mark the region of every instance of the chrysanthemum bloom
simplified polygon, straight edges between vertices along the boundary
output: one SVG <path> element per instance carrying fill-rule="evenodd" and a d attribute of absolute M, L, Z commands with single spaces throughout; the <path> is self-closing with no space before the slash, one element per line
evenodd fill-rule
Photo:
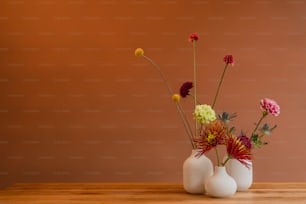
<path fill-rule="evenodd" d="M 196 33 L 192 33 L 189 37 L 189 42 L 197 41 L 199 38 L 198 34 Z"/>
<path fill-rule="evenodd" d="M 186 82 L 184 83 L 183 83 L 180 89 L 180 94 L 184 99 L 188 94 L 189 96 L 190 89 L 193 88 L 193 83 L 191 82 Z"/>
<path fill-rule="evenodd" d="M 137 48 L 135 51 L 135 56 L 139 57 L 144 55 L 144 50 L 141 48 Z"/>
<path fill-rule="evenodd" d="M 244 135 L 241 135 L 237 137 L 248 149 L 251 149 L 252 147 L 251 139 L 248 137 Z"/>
<path fill-rule="evenodd" d="M 231 55 L 226 55 L 224 58 L 224 62 L 227 64 L 233 65 L 234 63 L 233 56 Z"/>
<path fill-rule="evenodd" d="M 226 142 L 226 147 L 228 156 L 237 160 L 242 164 L 248 168 L 249 168 L 249 164 L 250 163 L 246 162 L 252 159 L 252 155 L 250 149 L 249 149 L 240 141 L 238 137 L 233 136 L 229 136 L 227 141 Z"/>
<path fill-rule="evenodd" d="M 173 94 L 172 96 L 172 100 L 176 102 L 179 102 L 181 97 L 179 94 Z"/>
<path fill-rule="evenodd" d="M 202 149 L 202 153 L 204 154 L 205 153 L 218 145 L 226 144 L 225 143 L 227 135 L 227 129 L 223 122 L 219 120 L 215 120 L 215 121 L 203 127 L 203 129 L 199 138 L 194 141 L 198 144 L 198 148 Z"/>
<path fill-rule="evenodd" d="M 280 113 L 280 107 L 274 100 L 266 98 L 265 98 L 260 101 L 260 105 L 261 109 L 273 115 L 274 116 L 278 116 Z"/>
<path fill-rule="evenodd" d="M 194 114 L 195 119 L 201 124 L 207 124 L 216 120 L 216 114 L 214 110 L 209 105 L 205 104 L 203 105 L 196 105 L 195 109 Z"/>

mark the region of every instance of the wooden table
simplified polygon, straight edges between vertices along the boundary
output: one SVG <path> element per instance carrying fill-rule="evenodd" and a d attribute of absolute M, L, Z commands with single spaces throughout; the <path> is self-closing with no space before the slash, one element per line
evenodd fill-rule
<path fill-rule="evenodd" d="M 295 203 L 306 203 L 306 183 L 257 183 L 253 184 L 252 188 L 246 192 L 238 192 L 232 197 L 223 199 L 211 198 L 205 195 L 192 195 L 185 192 L 181 184 L 169 183 L 18 183 L 0 191 L 0 204 L 88 204 L 129 204 L 133 203 L 140 204 L 171 204 L 175 203 L 188 204 L 203 204 L 207 203 L 216 204 L 225 204 L 229 203 L 233 204 L 264 203 L 284 203 L 288 204 Z"/>

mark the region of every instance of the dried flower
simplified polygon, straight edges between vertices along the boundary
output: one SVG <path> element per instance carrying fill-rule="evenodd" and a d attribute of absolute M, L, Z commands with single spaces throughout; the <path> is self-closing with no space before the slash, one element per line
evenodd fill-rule
<path fill-rule="evenodd" d="M 226 55 L 224 58 L 224 62 L 227 64 L 233 65 L 234 63 L 233 56 L 231 55 Z"/>
<path fill-rule="evenodd" d="M 215 120 L 216 120 L 216 116 L 215 112 L 211 107 L 210 105 L 205 104 L 203 105 L 196 105 L 195 109 L 194 114 L 195 119 L 201 124 L 207 124 Z"/>
<path fill-rule="evenodd" d="M 226 146 L 228 157 L 229 158 L 233 158 L 239 161 L 240 163 L 249 168 L 249 164 L 247 161 L 252 159 L 252 157 L 250 149 L 245 146 L 240 140 L 239 138 L 232 135 L 228 137 L 227 145 Z M 225 164 L 226 162 L 222 163 Z"/>
<path fill-rule="evenodd" d="M 173 94 L 172 96 L 172 100 L 176 102 L 179 102 L 181 98 L 182 97 L 178 94 Z"/>
<path fill-rule="evenodd" d="M 137 48 L 135 51 L 135 56 L 139 57 L 144 55 L 144 50 L 141 48 Z"/>
<path fill-rule="evenodd" d="M 267 98 L 265 98 L 260 101 L 260 105 L 261 109 L 267 112 L 268 113 L 272 114 L 274 116 L 278 116 L 280 113 L 280 107 L 274 100 Z"/>
<path fill-rule="evenodd" d="M 189 42 L 197 41 L 199 38 L 198 34 L 197 33 L 194 33 L 190 34 L 189 38 Z"/>
<path fill-rule="evenodd" d="M 187 82 L 183 83 L 180 89 L 180 93 L 181 97 L 185 98 L 188 94 L 189 96 L 190 89 L 193 88 L 193 83 L 191 82 Z"/>
<path fill-rule="evenodd" d="M 222 120 L 225 124 L 229 124 L 233 119 L 233 118 L 237 117 L 237 114 L 235 113 L 230 114 L 226 112 L 222 112 L 224 113 L 218 115 L 218 119 Z"/>

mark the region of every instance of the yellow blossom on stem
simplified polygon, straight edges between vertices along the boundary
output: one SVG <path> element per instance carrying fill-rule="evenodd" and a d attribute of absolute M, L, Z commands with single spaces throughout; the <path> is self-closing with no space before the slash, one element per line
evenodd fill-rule
<path fill-rule="evenodd" d="M 173 94 L 172 96 L 172 100 L 176 102 L 179 102 L 181 98 L 182 97 L 178 94 Z"/>
<path fill-rule="evenodd" d="M 137 48 L 135 51 L 135 56 L 139 57 L 144 55 L 144 50 L 141 48 Z"/>

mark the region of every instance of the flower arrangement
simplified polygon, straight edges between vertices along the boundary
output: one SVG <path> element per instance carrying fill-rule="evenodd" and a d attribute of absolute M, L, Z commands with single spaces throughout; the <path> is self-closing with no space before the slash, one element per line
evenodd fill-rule
<path fill-rule="evenodd" d="M 217 161 L 217 166 L 225 166 L 230 159 L 235 159 L 248 168 L 250 164 L 246 161 L 252 160 L 252 150 L 255 148 L 259 148 L 268 143 L 264 141 L 264 137 L 270 134 L 277 126 L 275 124 L 272 128 L 266 123 L 262 125 L 263 120 L 269 115 L 276 116 L 280 115 L 280 106 L 272 99 L 265 98 L 260 101 L 261 116 L 250 135 L 248 136 L 243 132 L 237 135 L 235 132 L 235 127 L 230 126 L 230 122 L 238 115 L 235 113 L 230 114 L 225 112 L 218 114 L 214 110 L 222 85 L 228 67 L 234 65 L 234 60 L 232 55 L 225 55 L 223 59 L 225 65 L 220 79 L 217 88 L 212 104 L 203 104 L 198 101 L 197 94 L 197 70 L 196 49 L 196 45 L 199 38 L 198 34 L 194 33 L 190 35 L 188 40 L 193 44 L 193 67 L 194 77 L 193 82 L 184 82 L 181 86 L 178 93 L 174 93 L 168 81 L 158 65 L 151 59 L 144 54 L 144 50 L 138 47 L 135 51 L 135 56 L 142 57 L 151 63 L 158 72 L 165 83 L 172 98 L 176 105 L 176 107 L 181 118 L 193 149 L 198 149 L 199 151 L 198 156 L 204 154 L 213 149 L 215 150 Z M 194 111 L 193 115 L 195 120 L 194 131 L 191 127 L 180 102 L 182 98 L 187 98 L 188 96 L 192 97 L 194 104 Z M 225 146 L 226 152 L 227 154 L 224 160 L 220 158 L 218 147 L 222 145 Z M 194 92 L 190 92 L 192 88 Z"/>

